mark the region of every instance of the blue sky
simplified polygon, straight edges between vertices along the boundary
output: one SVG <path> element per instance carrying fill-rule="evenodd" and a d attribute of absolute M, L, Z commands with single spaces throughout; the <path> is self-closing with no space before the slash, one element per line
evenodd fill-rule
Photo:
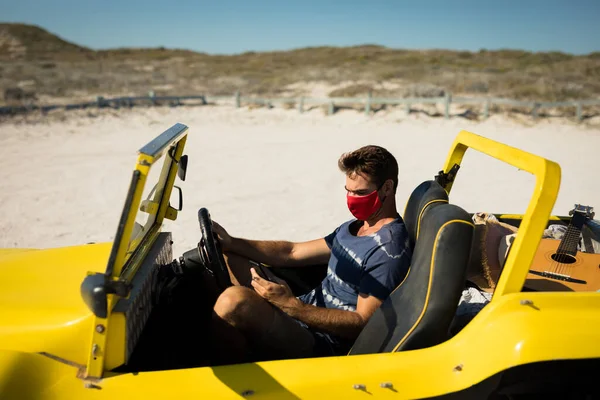
<path fill-rule="evenodd" d="M 600 0 L 573 0 L 569 1 L 547 0 L 423 0 L 419 1 L 385 0 L 300 0 L 214 0 L 210 1 L 190 0 L 53 0 L 0 0 L 0 21 L 36 24 L 70 41 L 96 49 L 120 47 L 156 47 L 183 48 L 215 54 L 228 54 L 249 51 L 279 50 L 320 45 L 346 46 L 370 43 L 396 48 L 417 49 L 441 48 L 467 50 L 509 48 L 536 51 L 561 51 L 578 54 L 600 51 Z"/>

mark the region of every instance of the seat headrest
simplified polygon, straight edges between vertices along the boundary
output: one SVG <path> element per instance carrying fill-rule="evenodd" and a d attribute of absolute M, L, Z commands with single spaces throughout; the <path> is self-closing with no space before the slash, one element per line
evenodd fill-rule
<path fill-rule="evenodd" d="M 414 189 L 408 200 L 403 217 L 409 236 L 409 241 L 411 248 L 414 247 L 415 242 L 419 232 L 420 221 L 425 210 L 430 205 L 436 203 L 448 203 L 448 195 L 447 193 L 440 184 L 433 180 L 429 180 L 422 183 Z"/>

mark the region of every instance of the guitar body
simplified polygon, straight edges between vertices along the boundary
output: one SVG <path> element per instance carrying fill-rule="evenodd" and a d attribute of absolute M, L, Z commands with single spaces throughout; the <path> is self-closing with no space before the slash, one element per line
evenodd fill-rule
<path fill-rule="evenodd" d="M 600 254 L 590 253 L 585 253 L 577 251 L 575 255 L 556 254 L 561 241 L 553 239 L 542 239 L 535 256 L 524 286 L 537 291 L 596 291 L 600 290 Z"/>

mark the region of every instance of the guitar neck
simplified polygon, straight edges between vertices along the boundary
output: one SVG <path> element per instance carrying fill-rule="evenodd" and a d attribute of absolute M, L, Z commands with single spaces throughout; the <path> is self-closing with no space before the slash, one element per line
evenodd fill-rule
<path fill-rule="evenodd" d="M 585 216 L 579 213 L 575 213 L 573 216 L 565 234 L 557 250 L 557 254 L 568 254 L 574 256 L 577 254 L 578 245 L 580 237 L 582 227 L 585 221 Z"/>

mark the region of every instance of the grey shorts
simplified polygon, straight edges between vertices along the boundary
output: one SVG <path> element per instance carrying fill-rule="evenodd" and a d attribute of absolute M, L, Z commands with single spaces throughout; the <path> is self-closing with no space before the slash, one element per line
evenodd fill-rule
<path fill-rule="evenodd" d="M 317 357 L 321 357 L 345 355 L 349 352 L 349 346 L 347 350 L 342 341 L 326 333 L 325 333 L 311 329 L 310 327 L 300 320 L 294 319 L 297 323 L 312 334 L 315 340 L 315 354 Z"/>
<path fill-rule="evenodd" d="M 346 355 L 349 351 L 352 345 L 353 344 L 335 336 L 324 332 L 313 330 L 301 321 L 296 320 L 299 324 L 312 333 L 319 347 L 319 351 L 326 353 L 331 356 Z M 314 288 L 312 291 L 303 295 L 296 297 L 304 303 L 318 307 L 325 307 L 321 305 L 315 295 L 316 290 Z"/>

